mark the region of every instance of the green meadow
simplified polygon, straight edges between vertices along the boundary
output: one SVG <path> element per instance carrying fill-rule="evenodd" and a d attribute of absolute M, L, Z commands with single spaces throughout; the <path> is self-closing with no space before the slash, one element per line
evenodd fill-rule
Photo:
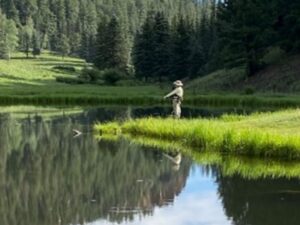
<path fill-rule="evenodd" d="M 229 115 L 225 115 L 220 118 L 205 119 L 205 118 L 175 120 L 171 118 L 146 118 L 126 121 L 122 123 L 115 122 L 104 124 L 95 124 L 94 129 L 99 134 L 128 134 L 135 137 L 138 136 L 156 139 L 179 144 L 186 147 L 195 149 L 195 151 L 204 152 L 218 152 L 231 155 L 243 155 L 267 158 L 300 159 L 300 110 L 296 109 L 294 110 L 288 110 L 271 113 L 257 113 L 249 116 Z"/>
<path fill-rule="evenodd" d="M 74 104 L 78 105 L 83 104 L 134 104 L 138 105 L 161 104 L 167 104 L 170 102 L 162 100 L 162 96 L 170 90 L 170 83 L 165 83 L 161 84 L 155 83 L 139 83 L 139 85 L 129 86 L 109 86 L 93 84 L 72 84 L 57 82 L 57 78 L 77 79 L 81 71 L 86 66 L 90 66 L 84 60 L 73 57 L 62 57 L 50 52 L 44 52 L 40 57 L 27 59 L 23 53 L 14 53 L 13 57 L 10 61 L 4 60 L 0 60 L 0 104 L 41 104 L 45 105 Z M 197 94 L 193 88 L 189 88 L 193 82 L 186 86 L 185 105 L 238 106 L 263 107 L 267 106 L 272 107 L 291 107 L 300 106 L 300 100 L 297 95 L 281 94 L 263 94 L 247 95 L 240 93 Z M 74 71 L 63 70 L 58 67 L 67 67 L 74 68 Z"/>
<path fill-rule="evenodd" d="M 87 84 L 70 84 L 57 82 L 55 78 L 60 77 L 72 79 L 76 79 L 80 74 L 82 68 L 90 65 L 80 59 L 72 57 L 62 57 L 49 52 L 45 52 L 40 56 L 36 58 L 31 58 L 27 59 L 23 53 L 15 53 L 10 61 L 4 60 L 0 60 L 0 103 L 5 104 L 70 104 L 117 103 L 125 103 L 136 102 L 138 103 L 146 101 L 150 102 L 152 101 L 159 102 L 160 97 L 166 92 L 160 86 L 150 85 L 146 85 L 128 87 L 122 86 L 107 86 Z M 74 68 L 74 71 L 70 71 L 59 69 L 60 66 Z"/>

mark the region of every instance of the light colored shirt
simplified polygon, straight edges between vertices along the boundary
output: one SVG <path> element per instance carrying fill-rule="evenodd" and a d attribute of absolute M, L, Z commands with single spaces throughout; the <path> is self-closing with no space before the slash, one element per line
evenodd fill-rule
<path fill-rule="evenodd" d="M 182 87 L 178 87 L 176 88 L 171 92 L 164 97 L 167 98 L 168 98 L 174 95 L 176 95 L 181 98 L 183 98 L 184 92 Z"/>

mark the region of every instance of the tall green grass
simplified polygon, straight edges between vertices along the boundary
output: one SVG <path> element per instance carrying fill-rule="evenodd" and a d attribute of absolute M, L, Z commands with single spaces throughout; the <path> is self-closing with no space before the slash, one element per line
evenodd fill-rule
<path fill-rule="evenodd" d="M 161 104 L 166 104 L 170 105 L 170 101 L 164 101 L 161 97 L 167 92 L 155 86 L 116 87 L 89 85 L 86 84 L 82 85 L 56 84 L 58 85 L 32 86 L 22 86 L 16 85 L 5 87 L 1 87 L 0 92 L 0 104 L 4 105 L 11 104 L 36 104 L 40 105 L 49 104 L 109 104 L 133 104 L 138 105 Z M 255 96 L 224 95 L 213 95 L 191 96 L 187 95 L 183 103 L 186 106 L 206 106 L 221 107 L 225 106 L 232 107 L 253 107 L 257 108 L 264 107 L 281 108 L 300 107 L 300 99 L 296 96 L 275 97 Z"/>
<path fill-rule="evenodd" d="M 187 93 L 187 97 L 184 102 L 184 104 L 195 105 L 202 105 L 221 106 L 225 106 L 256 107 L 274 107 L 278 108 L 299 107 L 300 105 L 300 100 L 299 96 L 295 95 L 250 95 L 252 96 L 233 94 L 217 94 L 199 95 L 195 95 Z"/>
<path fill-rule="evenodd" d="M 244 155 L 262 157 L 273 157 L 291 159 L 300 159 L 300 109 L 276 112 L 274 113 L 259 113 L 248 116 L 241 116 L 229 115 L 216 119 L 185 119 L 179 120 L 159 118 L 149 118 L 127 121 L 121 124 L 99 124 L 95 125 L 95 130 L 104 133 L 108 133 L 113 130 L 134 136 L 143 136 L 168 141 L 174 141 L 179 143 L 183 146 L 195 148 L 199 151 L 219 152 L 228 154 L 239 155 Z M 116 128 L 111 129 L 112 125 Z"/>

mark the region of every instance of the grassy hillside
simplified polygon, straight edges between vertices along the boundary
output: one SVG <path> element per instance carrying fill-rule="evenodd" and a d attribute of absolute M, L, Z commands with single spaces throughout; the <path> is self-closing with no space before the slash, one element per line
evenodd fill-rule
<path fill-rule="evenodd" d="M 300 55 L 284 59 L 273 65 L 269 66 L 254 76 L 249 78 L 248 80 L 244 82 L 243 86 L 250 86 L 255 88 L 256 90 L 261 91 L 285 92 L 300 92 Z"/>
<path fill-rule="evenodd" d="M 244 80 L 245 80 L 246 76 L 243 68 L 236 68 L 228 70 L 225 69 L 216 71 L 212 73 L 202 77 L 195 79 L 191 81 L 186 85 L 186 89 L 194 94 L 210 93 L 221 92 L 228 91 L 226 92 L 231 92 L 235 91 L 236 85 Z"/>
<path fill-rule="evenodd" d="M 82 69 L 86 63 L 82 60 L 77 58 L 66 57 L 63 59 L 59 56 L 46 52 L 41 56 L 37 58 L 31 58 L 27 59 L 23 53 L 15 53 L 11 61 L 4 60 L 0 60 L 0 86 L 27 85 L 37 85 L 35 86 L 44 85 L 58 85 L 55 81 L 56 77 L 61 75 L 69 77 L 73 77 L 79 74 L 80 69 Z M 65 66 L 74 67 L 76 70 L 76 72 L 68 72 L 56 69 L 54 69 L 58 66 Z"/>
<path fill-rule="evenodd" d="M 231 92 L 244 93 L 251 89 L 255 92 L 282 93 L 296 93 L 300 92 L 300 56 L 286 57 L 282 56 L 282 58 L 278 60 L 273 59 L 270 65 L 258 73 L 251 77 L 247 78 L 242 68 L 236 68 L 229 70 L 219 70 L 200 78 L 191 81 L 187 86 L 194 93 L 225 92 Z"/>
<path fill-rule="evenodd" d="M 153 85 L 134 87 L 124 87 L 104 86 L 85 84 L 69 84 L 56 82 L 56 77 L 62 77 L 75 78 L 79 75 L 81 70 L 86 64 L 86 62 L 78 58 L 66 57 L 64 59 L 60 56 L 47 52 L 36 58 L 26 59 L 22 53 L 16 53 L 10 61 L 4 60 L 0 60 L 0 98 L 2 103 L 33 103 L 37 102 L 52 103 L 66 103 L 71 102 L 75 99 L 77 103 L 81 103 L 97 102 L 100 98 L 106 100 L 119 98 L 125 100 L 132 97 L 138 97 L 139 100 L 144 98 L 161 97 L 165 92 L 158 86 Z M 75 68 L 75 71 L 69 71 L 56 68 L 60 66 Z"/>

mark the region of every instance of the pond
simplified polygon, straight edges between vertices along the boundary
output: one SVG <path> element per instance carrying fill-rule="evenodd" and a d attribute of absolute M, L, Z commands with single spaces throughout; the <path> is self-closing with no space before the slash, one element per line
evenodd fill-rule
<path fill-rule="evenodd" d="M 237 225 L 286 225 L 299 224 L 300 218 L 299 210 L 300 202 L 300 179 L 295 176 L 285 177 L 270 173 L 263 176 L 246 177 L 241 173 L 224 173 L 223 165 L 202 161 L 196 161 L 188 156 L 183 156 L 180 165 L 176 165 L 169 159 L 173 153 L 162 152 L 159 148 L 139 145 L 123 137 L 113 140 L 103 139 L 97 140 L 91 130 L 91 125 L 97 121 L 120 120 L 151 115 L 168 116 L 170 108 L 154 107 L 149 108 L 127 107 L 69 108 L 71 109 L 28 107 L 17 106 L 0 108 L 0 225 L 78 225 L 131 224 L 214 225 L 232 224 Z M 250 113 L 249 109 L 200 109 L 184 108 L 183 113 L 185 117 L 206 116 L 219 116 L 233 111 L 237 113 Z M 72 129 L 83 131 L 82 135 L 76 136 Z"/>

